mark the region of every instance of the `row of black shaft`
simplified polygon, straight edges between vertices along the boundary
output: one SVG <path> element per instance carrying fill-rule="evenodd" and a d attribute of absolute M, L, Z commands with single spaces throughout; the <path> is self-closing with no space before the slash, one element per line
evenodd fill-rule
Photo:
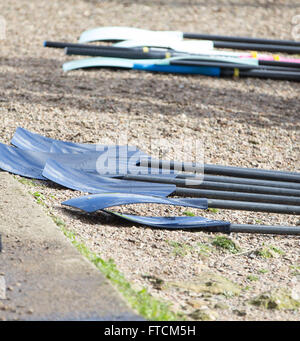
<path fill-rule="evenodd" d="M 165 161 L 161 160 L 145 159 L 140 162 L 140 166 L 149 166 L 154 172 L 158 168 L 167 170 L 171 169 L 180 171 L 176 178 L 160 177 L 157 175 L 126 175 L 121 178 L 131 180 L 148 181 L 176 185 L 176 190 L 173 194 L 177 196 L 202 197 L 208 199 L 208 207 L 213 208 L 286 214 L 295 215 L 300 215 L 300 173 L 287 171 L 282 171 L 215 165 Z M 280 234 L 300 234 L 300 227 L 294 226 L 273 226 L 241 224 L 232 224 L 221 232 L 232 232 Z M 204 174 L 190 173 L 198 169 L 203 169 Z M 215 231 L 219 231 L 216 227 Z"/>
<path fill-rule="evenodd" d="M 181 171 L 176 178 L 160 177 L 156 175 L 126 175 L 123 179 L 155 182 L 169 184 L 174 184 L 177 188 L 174 194 L 179 195 L 208 198 L 210 207 L 263 212 L 300 215 L 300 173 L 248 168 L 214 165 L 208 164 L 200 165 L 189 163 L 173 162 L 149 159 L 141 161 L 140 165 L 151 167 L 154 174 L 156 168 L 171 169 Z M 191 175 L 196 169 L 204 169 L 204 175 L 199 174 Z"/>
<path fill-rule="evenodd" d="M 152 48 L 146 49 L 139 47 L 130 48 L 120 47 L 89 44 L 83 44 L 47 41 L 45 41 L 43 46 L 57 48 L 64 48 L 67 55 L 76 55 L 100 57 L 122 58 L 131 59 L 163 59 L 173 57 L 180 57 L 180 60 L 170 60 L 170 65 L 185 66 L 219 67 L 221 71 L 219 76 L 224 77 L 231 77 L 235 74 L 234 69 L 239 69 L 239 77 L 252 77 L 267 78 L 281 80 L 300 81 L 300 63 L 296 62 L 277 61 L 267 60 L 259 60 L 258 65 L 249 65 L 224 61 L 213 61 L 206 57 L 198 55 L 196 59 L 193 55 L 168 49 L 164 50 Z M 299 54 L 300 52 L 300 47 L 296 47 Z M 270 45 L 263 45 L 270 49 Z M 280 51 L 282 46 L 278 45 Z"/>

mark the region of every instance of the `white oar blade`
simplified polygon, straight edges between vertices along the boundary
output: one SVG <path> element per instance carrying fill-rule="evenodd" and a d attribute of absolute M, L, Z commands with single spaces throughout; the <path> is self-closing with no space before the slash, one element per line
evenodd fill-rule
<path fill-rule="evenodd" d="M 103 57 L 93 57 L 91 58 L 87 58 L 76 60 L 71 61 L 63 64 L 63 70 L 68 71 L 85 68 L 108 67 L 115 68 L 119 68 L 132 69 L 135 64 L 156 64 L 162 61 L 159 59 L 127 59 L 123 58 Z"/>
<path fill-rule="evenodd" d="M 79 39 L 79 43 L 85 43 L 95 41 L 112 41 L 133 40 L 152 39 L 156 39 L 160 37 L 166 40 L 183 40 L 183 33 L 178 31 L 153 31 L 142 29 L 130 27 L 123 27 L 113 26 L 111 27 L 101 27 L 84 31 L 81 35 Z"/>
<path fill-rule="evenodd" d="M 175 50 L 179 52 L 190 53 L 197 53 L 210 52 L 213 48 L 213 43 L 210 41 L 203 41 L 175 40 L 163 39 L 160 37 L 156 39 L 146 39 L 144 38 L 140 40 L 134 39 L 136 40 L 127 40 L 114 44 L 114 46 L 119 47 L 125 47 L 129 48 L 136 47 L 144 47 L 167 48 Z"/>
<path fill-rule="evenodd" d="M 133 66 L 133 61 L 127 59 L 117 58 L 116 58 L 94 57 L 92 58 L 86 58 L 72 61 L 64 63 L 63 66 L 63 70 L 65 71 L 69 71 L 77 69 L 85 68 L 102 67 L 107 67 L 126 68 L 131 69 Z"/>

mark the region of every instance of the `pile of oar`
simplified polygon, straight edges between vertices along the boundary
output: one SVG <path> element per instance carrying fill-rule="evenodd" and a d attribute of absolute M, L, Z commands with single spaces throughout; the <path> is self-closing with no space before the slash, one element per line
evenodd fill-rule
<path fill-rule="evenodd" d="M 78 43 L 45 41 L 44 46 L 55 48 L 64 48 L 66 55 L 80 55 L 93 57 L 68 62 L 63 65 L 63 69 L 67 71 L 81 68 L 102 67 L 133 69 L 155 72 L 162 72 L 205 75 L 219 77 L 256 77 L 296 81 L 300 81 L 300 59 L 287 58 L 276 55 L 260 55 L 256 52 L 244 53 L 219 50 L 213 48 L 227 48 L 241 50 L 249 50 L 300 54 L 300 42 L 281 40 L 274 40 L 239 37 L 233 37 L 173 32 L 161 32 L 122 27 L 103 27 L 83 32 Z M 99 42 L 104 41 L 120 41 L 113 45 L 86 44 L 95 41 Z M 186 41 L 182 38 L 195 39 Z"/>
<path fill-rule="evenodd" d="M 12 146 L 0 144 L 0 168 L 12 173 L 31 178 L 49 180 L 68 188 L 90 193 L 90 195 L 66 201 L 62 204 L 82 209 L 87 212 L 102 211 L 109 207 L 135 203 L 150 203 L 187 206 L 202 209 L 214 208 L 300 215 L 300 173 L 293 172 L 246 168 L 207 164 L 203 165 L 153 159 L 145 153 L 132 146 L 111 146 L 96 144 L 81 144 L 56 140 L 33 133 L 18 127 L 11 141 Z M 184 217 L 148 217 L 136 216 L 110 211 L 105 211 L 122 218 L 137 223 L 160 228 L 177 229 L 203 229 L 207 231 L 289 234 L 300 234 L 300 227 L 292 226 L 274 226 L 237 224 L 205 218 L 200 216 Z M 194 174 L 195 170 L 204 169 L 203 182 L 199 174 Z M 175 198 L 166 198 L 170 195 L 184 197 L 179 199 Z"/>

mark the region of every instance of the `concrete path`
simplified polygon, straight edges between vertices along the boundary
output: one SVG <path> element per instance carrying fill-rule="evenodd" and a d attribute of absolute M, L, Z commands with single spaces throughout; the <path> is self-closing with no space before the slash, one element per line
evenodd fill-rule
<path fill-rule="evenodd" d="M 110 321 L 131 320 L 142 320 L 126 304 L 118 293 L 104 277 L 97 268 L 81 255 L 31 196 L 13 176 L 7 173 L 0 172 L 0 234 L 2 238 L 2 250 L 0 254 L 0 320 L 106 320 Z"/>

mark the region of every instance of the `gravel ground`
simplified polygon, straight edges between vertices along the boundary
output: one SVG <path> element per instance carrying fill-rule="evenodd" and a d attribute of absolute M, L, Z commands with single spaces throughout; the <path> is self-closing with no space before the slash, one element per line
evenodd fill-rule
<path fill-rule="evenodd" d="M 64 61 L 74 59 L 63 55 L 62 51 L 42 48 L 43 40 L 75 41 L 82 31 L 99 26 L 123 25 L 160 30 L 170 30 L 291 39 L 292 17 L 300 13 L 300 5 L 293 1 L 212 1 L 208 4 L 202 1 L 72 1 L 8 1 L 0 3 L 0 12 L 7 24 L 6 39 L 0 42 L 0 116 L 1 142 L 8 144 L 17 126 L 54 138 L 87 143 L 111 143 L 128 142 L 153 155 L 160 150 L 165 159 L 190 160 L 195 156 L 192 150 L 188 153 L 180 147 L 186 141 L 203 141 L 205 162 L 209 163 L 296 171 L 300 169 L 299 154 L 300 108 L 298 83 L 255 79 L 215 79 L 207 77 L 154 74 L 140 72 L 103 70 L 63 72 L 61 66 Z M 238 254 L 215 246 L 213 242 L 217 235 L 208 233 L 158 230 L 127 224 L 99 213 L 91 215 L 63 208 L 59 202 L 82 194 L 51 185 L 40 184 L 35 190 L 44 195 L 47 209 L 64 220 L 68 229 L 74 231 L 90 248 L 106 259 L 114 259 L 118 268 L 136 288 L 146 287 L 153 296 L 172 303 L 172 308 L 196 319 L 231 320 L 300 320 L 296 309 L 266 309 L 249 303 L 256 295 L 279 288 L 291 290 L 294 300 L 300 297 L 299 237 L 233 234 L 229 237 L 238 247 Z M 200 213 L 205 216 L 237 223 L 252 223 L 294 225 L 300 222 L 296 216 L 222 210 Z M 199 283 L 201 276 L 208 272 L 223 276 L 242 287 L 240 294 L 235 296 L 198 292 L 190 287 L 179 287 L 175 282 L 187 283 L 194 282 Z M 154 205 L 131 205 L 125 211 L 148 215 L 178 215 L 187 210 L 171 207 L 158 207 Z M 166 141 L 177 148 L 167 148 L 162 145 Z"/>

